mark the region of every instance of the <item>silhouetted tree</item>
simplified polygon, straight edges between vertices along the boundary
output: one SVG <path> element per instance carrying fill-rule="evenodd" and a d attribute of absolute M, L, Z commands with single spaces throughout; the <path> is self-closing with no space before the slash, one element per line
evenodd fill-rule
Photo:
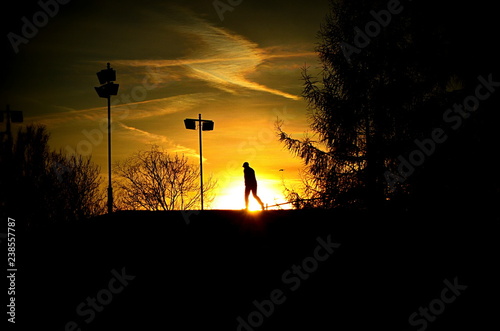
<path fill-rule="evenodd" d="M 83 219 L 102 214 L 105 212 L 105 192 L 102 186 L 102 180 L 99 167 L 92 162 L 91 158 L 87 158 L 77 155 L 65 156 L 61 153 L 56 152 L 52 152 L 50 158 L 50 164 L 51 170 L 49 173 L 53 180 L 56 180 L 59 184 L 58 188 L 59 192 L 58 194 L 65 195 L 64 203 L 66 204 L 64 213 L 72 219 Z"/>
<path fill-rule="evenodd" d="M 199 207 L 200 195 L 200 189 L 199 182 L 200 174 L 198 166 L 190 163 L 187 157 L 177 154 L 173 156 L 162 150 L 154 144 L 150 151 L 140 151 L 122 162 L 116 164 L 114 172 L 119 178 L 115 184 L 118 189 L 118 209 L 171 210 L 185 210 Z M 204 184 L 204 201 L 209 203 L 214 199 L 210 196 L 216 184 L 211 178 Z"/>
<path fill-rule="evenodd" d="M 281 123 L 277 122 L 279 138 L 292 153 L 303 159 L 308 174 L 305 178 L 305 188 L 301 198 L 312 198 L 310 205 L 327 208 L 342 206 L 375 207 L 383 205 L 387 197 L 407 193 L 409 182 L 401 183 L 395 191 L 387 185 L 386 171 L 397 172 L 398 156 L 410 148 L 413 140 L 431 133 L 427 130 L 438 122 L 448 99 L 446 87 L 456 73 L 448 63 L 446 30 L 437 19 L 425 16 L 422 8 L 410 3 L 400 4 L 396 11 L 388 12 L 388 1 L 339 0 L 331 2 L 331 10 L 319 32 L 320 41 L 317 50 L 321 64 L 320 73 L 314 76 L 309 67 L 305 67 L 302 74 L 304 85 L 303 95 L 308 103 L 308 111 L 312 133 L 303 139 L 296 139 L 285 132 Z M 288 192 L 296 198 L 299 192 Z"/>
<path fill-rule="evenodd" d="M 101 179 L 98 166 L 92 163 L 91 159 L 75 155 L 66 156 L 59 152 L 50 151 L 48 143 L 50 137 L 45 127 L 40 125 L 30 125 L 24 128 L 20 129 L 13 145 L 7 141 L 2 141 L 2 154 L 0 158 L 1 171 L 0 178 L 2 190 L 2 206 L 9 217 L 17 217 L 20 224 L 30 227 L 57 222 L 80 220 L 97 215 L 104 211 L 103 192 L 100 187 Z"/>

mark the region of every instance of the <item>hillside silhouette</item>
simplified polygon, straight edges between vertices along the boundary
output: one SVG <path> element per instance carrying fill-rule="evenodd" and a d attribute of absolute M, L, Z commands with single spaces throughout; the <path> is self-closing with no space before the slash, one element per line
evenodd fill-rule
<path fill-rule="evenodd" d="M 491 226 L 485 215 L 475 215 L 466 222 L 457 223 L 456 217 L 464 215 L 464 211 L 430 214 L 376 214 L 344 212 L 338 211 L 270 211 L 254 213 L 239 211 L 206 211 L 190 217 L 188 225 L 181 212 L 170 211 L 166 212 L 130 211 L 103 216 L 77 224 L 40 229 L 29 233 L 24 240 L 31 243 L 18 255 L 23 267 L 19 282 L 22 292 L 18 297 L 20 313 L 29 314 L 30 318 L 19 318 L 20 325 L 42 325 L 53 330 L 62 330 L 70 320 L 78 323 L 82 330 L 151 329 L 158 327 L 181 330 L 215 329 L 222 330 L 237 330 L 239 316 L 246 319 L 255 308 L 254 301 L 260 303 L 269 298 L 273 290 L 281 290 L 286 298 L 255 330 L 307 329 L 314 330 L 355 330 L 381 325 L 384 330 L 415 330 L 408 323 L 409 315 L 439 296 L 445 279 L 467 285 L 467 289 L 437 318 L 432 327 L 443 331 L 466 326 L 475 328 L 487 323 L 484 308 L 477 305 L 488 291 L 493 268 L 493 246 Z M 84 321 L 90 314 L 77 314 L 77 307 L 89 297 L 96 297 L 100 290 L 107 289 L 114 271 L 133 278 L 88 324 Z M 310 273 L 299 285 L 289 272 L 286 283 L 282 279 L 285 272 L 313 257 L 321 240 L 339 244 L 325 261 L 307 262 Z M 323 249 L 318 255 L 324 257 L 327 251 Z"/>

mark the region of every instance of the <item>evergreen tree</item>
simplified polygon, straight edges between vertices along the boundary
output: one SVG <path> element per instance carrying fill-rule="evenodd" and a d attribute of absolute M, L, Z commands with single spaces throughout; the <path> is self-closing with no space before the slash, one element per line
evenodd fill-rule
<path fill-rule="evenodd" d="M 399 155 L 410 148 L 414 139 L 430 134 L 430 129 L 441 120 L 442 111 L 449 97 L 446 87 L 457 78 L 454 69 L 450 66 L 448 50 L 449 30 L 438 18 L 427 17 L 423 7 L 409 2 L 403 3 L 391 1 L 339 0 L 331 2 L 331 10 L 319 32 L 320 41 L 316 49 L 321 63 L 320 73 L 315 76 L 307 66 L 303 70 L 304 89 L 302 94 L 307 101 L 312 134 L 301 140 L 289 136 L 278 123 L 279 138 L 291 152 L 303 159 L 306 166 L 306 186 L 304 198 L 314 199 L 313 206 L 329 208 L 340 206 L 375 207 L 382 206 L 387 198 L 409 193 L 409 181 L 401 181 L 389 187 L 387 173 L 397 174 L 400 163 Z M 291 192 L 296 197 L 298 192 Z"/>

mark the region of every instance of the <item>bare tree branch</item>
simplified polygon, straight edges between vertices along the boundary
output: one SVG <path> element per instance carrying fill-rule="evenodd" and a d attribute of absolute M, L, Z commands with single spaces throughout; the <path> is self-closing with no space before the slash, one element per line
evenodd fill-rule
<path fill-rule="evenodd" d="M 114 171 L 118 178 L 115 184 L 118 190 L 119 209 L 173 210 L 186 210 L 198 207 L 200 199 L 199 178 L 199 170 L 197 166 L 189 163 L 188 158 L 183 155 L 176 154 L 172 156 L 154 144 L 150 150 L 138 152 L 129 158 L 115 165 Z M 210 177 L 204 185 L 205 199 L 208 204 L 213 198 L 211 194 L 217 183 Z"/>

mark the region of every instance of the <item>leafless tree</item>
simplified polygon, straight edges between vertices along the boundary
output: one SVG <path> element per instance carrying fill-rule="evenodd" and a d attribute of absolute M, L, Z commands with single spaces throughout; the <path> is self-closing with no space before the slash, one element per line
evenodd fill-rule
<path fill-rule="evenodd" d="M 57 184 L 60 195 L 65 197 L 64 201 L 66 204 L 66 213 L 77 219 L 87 218 L 105 213 L 105 191 L 102 186 L 102 178 L 100 175 L 100 170 L 98 166 L 94 164 L 90 158 L 77 155 L 63 156 L 63 154 L 58 152 L 52 152 L 49 157 L 48 173 Z"/>
<path fill-rule="evenodd" d="M 55 223 L 85 219 L 103 213 L 104 209 L 104 192 L 101 185 L 102 180 L 98 166 L 93 163 L 91 159 L 76 155 L 67 156 L 61 152 L 51 151 L 48 143 L 50 136 L 45 126 L 39 125 L 29 125 L 20 129 L 14 142 L 6 141 L 1 141 L 0 170 L 0 186 L 5 189 L 0 196 L 0 204 L 5 211 L 19 218 L 25 227 L 29 228 L 38 226 L 48 223 Z"/>
<path fill-rule="evenodd" d="M 117 190 L 118 209 L 171 210 L 185 210 L 199 207 L 200 195 L 199 180 L 200 176 L 199 167 L 190 163 L 187 157 L 177 154 L 171 155 L 154 144 L 149 151 L 140 151 L 123 161 L 116 164 L 114 172 L 118 178 L 115 183 Z M 210 178 L 204 185 L 204 201 L 210 203 L 213 199 L 212 192 L 216 185 L 214 179 Z"/>

